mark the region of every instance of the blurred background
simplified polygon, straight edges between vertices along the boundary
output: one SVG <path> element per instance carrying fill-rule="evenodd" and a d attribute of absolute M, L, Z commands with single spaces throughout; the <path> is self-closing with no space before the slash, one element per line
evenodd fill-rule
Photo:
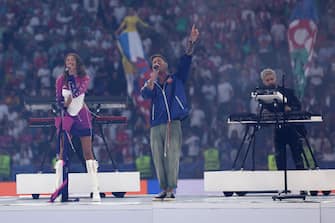
<path fill-rule="evenodd" d="M 200 39 L 196 46 L 187 87 L 188 101 L 192 109 L 188 118 L 183 121 L 183 141 L 180 171 L 180 178 L 203 178 L 203 170 L 226 170 L 231 168 L 244 132 L 244 125 L 227 125 L 227 118 L 230 114 L 242 112 L 255 112 L 258 106 L 250 98 L 250 92 L 260 84 L 259 75 L 262 69 L 269 67 L 276 71 L 280 79 L 284 74 L 287 86 L 295 89 L 301 100 L 304 110 L 323 115 L 323 123 L 308 125 L 308 138 L 321 168 L 335 168 L 335 0 L 308 1 L 288 0 L 187 0 L 145 0 L 141 1 L 131 0 L 0 0 L 0 181 L 14 181 L 16 173 L 52 172 L 56 145 L 56 138 L 49 144 L 51 129 L 29 128 L 28 117 L 49 117 L 51 111 L 29 111 L 24 107 L 25 97 L 55 97 L 55 80 L 64 70 L 64 57 L 67 52 L 76 52 L 81 56 L 91 79 L 88 96 L 109 96 L 127 98 L 127 109 L 105 110 L 104 114 L 123 115 L 129 118 L 128 124 L 103 126 L 107 141 L 120 170 L 140 170 L 142 178 L 155 178 L 151 157 L 146 109 L 148 105 L 137 95 L 150 64 L 146 61 L 153 53 L 161 53 L 167 57 L 171 72 L 177 65 L 178 59 L 183 53 L 186 40 L 192 25 L 196 24 L 200 31 Z M 308 2 L 313 6 L 307 14 L 313 23 L 309 28 L 317 33 L 309 46 L 315 50 L 305 58 L 309 72 L 303 72 L 304 83 L 297 85 L 295 81 L 297 70 L 291 66 L 292 53 L 289 49 L 290 38 L 289 25 L 297 15 L 295 11 L 298 4 Z M 138 24 L 137 29 L 145 56 L 143 61 L 127 61 L 118 40 L 122 30 L 118 30 L 125 17 L 134 11 L 143 22 Z M 258 132 L 256 144 L 256 169 L 262 170 L 271 169 L 271 157 L 274 153 L 272 127 Z M 100 171 L 109 171 L 113 168 L 101 138 L 97 133 L 94 138 L 94 152 L 101 165 Z M 80 162 L 74 158 L 72 165 L 73 171 L 83 171 Z M 45 161 L 41 170 L 42 157 Z"/>

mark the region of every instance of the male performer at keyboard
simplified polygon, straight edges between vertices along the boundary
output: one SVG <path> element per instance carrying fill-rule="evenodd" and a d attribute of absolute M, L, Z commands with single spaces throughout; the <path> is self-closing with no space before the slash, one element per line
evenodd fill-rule
<path fill-rule="evenodd" d="M 286 145 L 289 145 L 291 150 L 294 162 L 297 169 L 304 169 L 304 165 L 302 156 L 303 154 L 302 138 L 302 134 L 306 134 L 305 129 L 303 125 L 290 124 L 286 124 L 283 126 L 276 126 L 275 131 L 274 140 L 276 153 L 275 156 L 278 170 L 284 170 L 285 166 L 286 159 L 285 154 Z M 285 112 L 296 111 L 301 111 L 301 106 L 300 102 L 295 95 L 293 89 L 284 88 L 277 85 L 277 76 L 274 70 L 270 69 L 264 69 L 261 73 L 261 79 L 263 83 L 265 88 L 273 89 L 277 89 L 283 96 L 287 98 L 287 103 L 285 103 Z M 273 104 L 264 104 L 264 108 L 270 112 L 283 112 L 283 104 L 279 102 L 276 106 Z"/>
<path fill-rule="evenodd" d="M 150 135 L 151 149 L 158 179 L 162 192 L 155 197 L 155 199 L 175 199 L 173 191 L 177 186 L 177 182 L 179 166 L 179 161 L 182 141 L 181 122 L 188 114 L 189 110 L 186 101 L 185 87 L 191 63 L 193 48 L 194 44 L 197 40 L 199 35 L 198 29 L 193 25 L 187 44 L 186 54 L 181 57 L 179 66 L 176 73 L 172 75 L 168 73 L 168 67 L 167 60 L 160 54 L 153 55 L 151 58 L 153 72 L 151 74 L 151 78 L 147 80 L 141 91 L 143 97 L 147 99 L 151 99 L 151 124 Z"/>

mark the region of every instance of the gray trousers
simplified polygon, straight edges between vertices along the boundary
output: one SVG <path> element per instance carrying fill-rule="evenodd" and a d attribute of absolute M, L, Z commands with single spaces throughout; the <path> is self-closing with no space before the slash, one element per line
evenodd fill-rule
<path fill-rule="evenodd" d="M 170 141 L 168 144 L 167 135 L 168 124 L 164 124 L 157 126 L 152 127 L 150 131 L 150 141 L 152 154 L 157 176 L 160 184 L 161 189 L 165 190 L 174 189 L 177 187 L 177 181 L 179 169 L 179 164 L 181 149 L 182 140 L 181 121 L 175 120 L 170 123 Z"/>

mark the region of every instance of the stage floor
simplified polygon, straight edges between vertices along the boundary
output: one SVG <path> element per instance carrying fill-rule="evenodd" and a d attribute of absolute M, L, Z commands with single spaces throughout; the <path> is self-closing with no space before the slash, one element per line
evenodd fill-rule
<path fill-rule="evenodd" d="M 2 222 L 46 222 L 50 223 L 57 222 L 88 222 L 92 223 L 109 222 L 163 223 L 210 222 L 229 222 L 240 223 L 245 222 L 270 223 L 295 223 L 299 222 L 310 223 L 335 223 L 335 196 L 307 196 L 305 201 L 298 199 L 293 199 L 278 201 L 272 201 L 272 194 L 248 194 L 242 197 L 235 196 L 231 197 L 226 197 L 219 195 L 197 196 L 177 196 L 176 201 L 152 201 L 152 195 L 138 196 L 126 196 L 122 198 L 109 197 L 103 198 L 101 202 L 96 203 L 91 201 L 89 197 L 81 197 L 79 202 L 59 203 L 49 203 L 47 197 L 34 200 L 29 197 L 0 197 L 0 214 Z"/>

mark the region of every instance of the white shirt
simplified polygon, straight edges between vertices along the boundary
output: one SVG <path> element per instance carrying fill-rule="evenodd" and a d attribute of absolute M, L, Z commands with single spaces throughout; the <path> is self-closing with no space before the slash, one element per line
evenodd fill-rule
<path fill-rule="evenodd" d="M 324 75 L 323 68 L 320 66 L 316 67 L 311 67 L 309 72 L 308 72 L 307 76 L 311 78 L 310 79 L 311 84 L 315 85 L 316 86 L 320 86 L 318 85 L 322 84 L 322 79 Z"/>
<path fill-rule="evenodd" d="M 207 100 L 211 100 L 210 101 L 215 99 L 216 93 L 216 89 L 214 85 L 212 84 L 206 84 L 201 87 L 201 91 L 204 96 Z"/>
<path fill-rule="evenodd" d="M 1 121 L 6 114 L 8 116 L 9 113 L 8 106 L 5 104 L 0 104 L 0 119 Z"/>
<path fill-rule="evenodd" d="M 37 73 L 37 76 L 40 78 L 42 87 L 50 87 L 50 70 L 47 68 L 43 68 L 43 67 L 39 69 Z"/>
<path fill-rule="evenodd" d="M 193 127 L 200 127 L 200 129 L 203 125 L 204 119 L 205 119 L 205 115 L 204 111 L 198 108 L 194 108 L 196 109 L 192 109 L 191 115 L 190 118 L 190 126 Z"/>
<path fill-rule="evenodd" d="M 218 102 L 221 103 L 225 103 L 230 101 L 233 94 L 233 90 L 232 85 L 228 82 L 222 82 L 224 83 L 220 83 L 217 88 L 218 88 L 217 92 L 218 96 Z"/>
<path fill-rule="evenodd" d="M 284 25 L 280 23 L 278 24 L 274 24 L 271 28 L 271 33 L 274 39 L 277 40 L 281 41 L 285 40 L 286 36 L 286 29 Z"/>
<path fill-rule="evenodd" d="M 186 155 L 191 156 L 197 156 L 199 154 L 200 150 L 200 138 L 197 136 L 193 135 L 191 136 L 185 140 L 185 143 L 188 147 L 188 154 Z"/>

